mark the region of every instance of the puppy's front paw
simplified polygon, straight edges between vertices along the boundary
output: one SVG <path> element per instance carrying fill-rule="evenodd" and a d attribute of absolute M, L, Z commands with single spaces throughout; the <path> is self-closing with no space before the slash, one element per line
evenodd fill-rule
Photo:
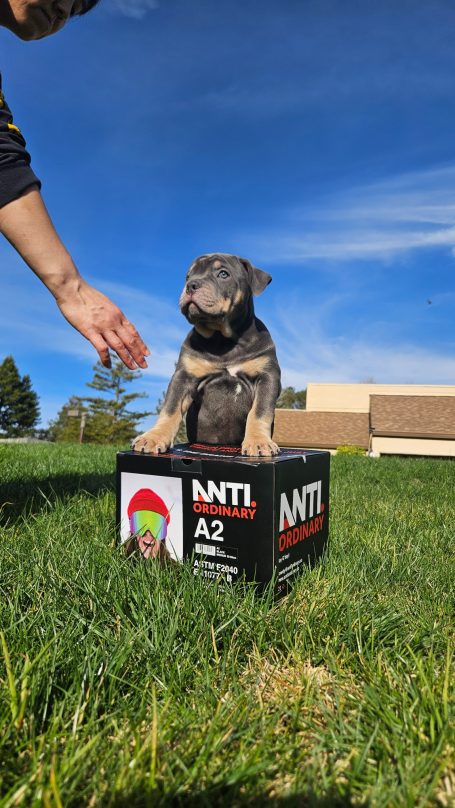
<path fill-rule="evenodd" d="M 169 448 L 172 441 L 164 434 L 151 429 L 136 438 L 132 444 L 132 449 L 135 451 L 145 453 L 156 454 L 165 453 Z"/>
<path fill-rule="evenodd" d="M 241 451 L 243 455 L 252 456 L 273 456 L 279 454 L 280 450 L 277 444 L 270 438 L 258 437 L 250 438 L 246 436 L 242 444 Z"/>

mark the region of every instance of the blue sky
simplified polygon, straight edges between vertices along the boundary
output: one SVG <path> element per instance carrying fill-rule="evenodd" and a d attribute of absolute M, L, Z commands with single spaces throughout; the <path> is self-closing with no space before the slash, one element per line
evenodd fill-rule
<path fill-rule="evenodd" d="M 455 51 L 453 44 L 455 9 L 451 0 L 360 2 L 352 0 L 167 0 L 102 0 L 99 7 L 49 40 L 25 44 L 0 28 L 4 93 L 27 140 L 47 204 L 59 232 L 84 276 L 116 300 L 152 348 L 149 367 L 135 389 L 147 391 L 151 407 L 166 386 L 188 325 L 176 306 L 186 269 L 197 254 L 218 251 L 240 254 L 271 273 L 274 281 L 255 305 L 276 341 L 284 384 L 302 387 L 312 381 L 362 381 L 455 384 L 454 285 L 455 249 Z M 22 373 L 29 373 L 40 398 L 44 425 L 72 394 L 86 394 L 96 356 L 90 345 L 64 322 L 50 295 L 5 242 L 0 242 L 0 358 L 12 352 Z"/>

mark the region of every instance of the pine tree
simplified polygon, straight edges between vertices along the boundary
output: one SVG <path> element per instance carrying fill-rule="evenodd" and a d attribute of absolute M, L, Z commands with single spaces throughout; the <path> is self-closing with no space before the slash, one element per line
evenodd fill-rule
<path fill-rule="evenodd" d="M 126 394 L 124 385 L 133 381 L 140 377 L 140 372 L 129 371 L 120 361 L 116 361 L 111 369 L 106 369 L 98 362 L 94 367 L 94 378 L 86 385 L 108 396 L 84 397 L 73 396 L 63 405 L 56 418 L 49 426 L 50 439 L 60 442 L 80 442 L 82 416 L 84 421 L 83 442 L 103 444 L 110 443 L 129 443 L 137 433 L 137 424 L 144 418 L 153 414 L 149 411 L 141 412 L 128 410 L 127 407 L 136 399 L 145 397 L 145 393 L 134 393 Z"/>
<path fill-rule="evenodd" d="M 298 391 L 297 392 L 294 387 L 290 387 L 290 386 L 283 389 L 277 401 L 276 406 L 277 408 L 296 409 L 306 409 L 306 389 Z"/>
<path fill-rule="evenodd" d="M 12 356 L 7 356 L 0 365 L 0 433 L 7 437 L 19 437 L 31 434 L 39 419 L 40 414 L 38 396 L 32 387 L 30 378 L 27 374 L 21 378 L 18 369 Z"/>
<path fill-rule="evenodd" d="M 94 378 L 87 386 L 102 393 L 108 394 L 109 397 L 84 397 L 80 400 L 88 409 L 86 432 L 86 440 L 99 443 L 121 443 L 130 442 L 136 434 L 138 423 L 144 418 L 151 415 L 151 411 L 131 411 L 127 409 L 130 404 L 137 399 L 147 396 L 143 393 L 126 393 L 125 384 L 132 382 L 140 377 L 140 372 L 132 371 L 125 367 L 120 360 L 116 360 L 111 369 L 107 369 L 98 362 L 94 367 Z"/>

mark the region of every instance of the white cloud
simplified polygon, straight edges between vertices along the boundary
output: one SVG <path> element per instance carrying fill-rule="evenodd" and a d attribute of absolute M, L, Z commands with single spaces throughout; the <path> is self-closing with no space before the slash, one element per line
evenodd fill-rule
<path fill-rule="evenodd" d="M 455 186 L 455 166 L 451 166 L 401 175 L 382 182 L 353 189 L 318 202 L 312 208 L 296 209 L 287 212 L 285 225 L 263 234 L 238 236 L 243 246 L 264 263 L 284 262 L 297 264 L 309 260 L 348 261 L 369 259 L 390 260 L 417 250 L 445 249 L 452 254 L 455 250 L 455 204 L 453 190 Z"/>
<path fill-rule="evenodd" d="M 136 19 L 141 19 L 146 15 L 148 11 L 155 9 L 159 5 L 158 0 L 110 0 L 110 5 L 113 10 L 126 16 Z"/>
<path fill-rule="evenodd" d="M 286 299 L 273 298 L 273 312 L 263 313 L 266 323 L 275 339 L 282 370 L 283 384 L 303 388 L 310 382 L 357 382 L 372 376 L 377 382 L 453 384 L 455 377 L 455 346 L 449 344 L 436 348 L 401 337 L 395 340 L 390 323 L 383 327 L 376 317 L 372 322 L 370 333 L 356 331 L 351 327 L 342 334 L 336 329 L 339 312 L 357 304 L 357 291 L 353 290 L 354 299 L 345 288 L 343 294 L 322 296 L 322 304 L 315 300 L 310 307 L 298 294 Z M 7 250 L 0 247 L 0 263 L 2 267 L 2 320 L 0 330 L 0 356 L 21 351 L 33 359 L 44 355 L 49 363 L 49 382 L 42 398 L 43 424 L 54 415 L 67 398 L 68 379 L 75 360 L 87 368 L 87 381 L 96 358 L 95 349 L 64 321 L 49 293 L 14 257 L 7 260 Z M 180 346 L 189 327 L 178 310 L 177 302 L 145 293 L 127 284 L 90 280 L 118 303 L 136 325 L 152 351 L 148 369 L 141 377 L 140 389 L 147 393 L 147 398 L 138 402 L 138 408 L 151 409 L 166 387 L 172 375 Z M 454 301 L 453 292 L 435 298 L 428 311 L 432 313 L 437 305 L 449 306 Z M 66 379 L 65 391 L 59 398 L 60 379 Z M 84 394 L 84 386 L 71 392 Z"/>
<path fill-rule="evenodd" d="M 0 241 L 0 263 L 2 274 L 0 291 L 2 307 L 0 326 L 0 358 L 10 354 L 27 356 L 31 364 L 45 360 L 49 368 L 47 375 L 47 391 L 40 397 L 42 426 L 54 417 L 68 396 L 61 389 L 68 389 L 68 380 L 72 374 L 71 369 L 76 361 L 87 368 L 87 381 L 98 356 L 90 343 L 86 340 L 63 319 L 51 295 L 5 244 Z M 120 306 L 137 328 L 151 350 L 151 355 L 148 359 L 148 369 L 142 372 L 140 388 L 148 397 L 138 403 L 138 409 L 153 409 L 157 400 L 165 389 L 173 373 L 181 344 L 189 328 L 178 308 L 177 297 L 175 301 L 146 293 L 134 286 L 87 277 L 88 281 L 105 293 Z M 70 392 L 83 395 L 85 391 L 83 386 Z"/>
<path fill-rule="evenodd" d="M 25 349 L 31 354 L 45 351 L 51 354 L 67 355 L 94 364 L 97 357 L 94 348 L 64 320 L 50 294 L 20 263 L 19 258 L 0 255 L 2 266 L 2 317 L 0 331 L 0 356 L 19 349 Z M 120 306 L 137 328 L 152 352 L 147 373 L 156 378 L 166 379 L 172 373 L 180 345 L 188 330 L 175 302 L 148 294 L 123 284 L 99 281 L 95 278 L 86 278 L 95 286 L 104 292 Z"/>
<path fill-rule="evenodd" d="M 439 353 L 410 344 L 401 344 L 394 346 L 365 343 L 350 339 L 334 340 L 327 336 L 325 340 L 315 341 L 311 338 L 301 342 L 294 353 L 286 356 L 282 366 L 283 386 L 291 385 L 299 389 L 304 388 L 310 382 L 348 382 L 356 383 L 371 377 L 378 383 L 415 384 L 452 384 L 455 377 L 455 359 L 453 355 Z"/>
<path fill-rule="evenodd" d="M 276 309 L 284 314 L 278 315 L 275 322 L 267 322 L 275 336 L 279 361 L 281 365 L 283 386 L 293 386 L 302 390 L 309 382 L 358 382 L 371 377 L 378 383 L 404 383 L 453 384 L 455 377 L 455 352 L 450 344 L 442 351 L 415 344 L 410 340 L 392 342 L 394 336 L 389 333 L 389 339 L 376 335 L 368 340 L 351 333 L 339 337 L 329 333 L 343 299 L 339 296 L 326 300 L 323 304 L 309 308 L 302 301 L 294 300 L 292 307 L 284 301 Z"/>

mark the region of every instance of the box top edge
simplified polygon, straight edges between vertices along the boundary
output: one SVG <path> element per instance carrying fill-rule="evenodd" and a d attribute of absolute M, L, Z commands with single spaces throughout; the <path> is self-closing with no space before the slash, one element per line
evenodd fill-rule
<path fill-rule="evenodd" d="M 239 447 L 223 447 L 182 444 L 178 444 L 167 452 L 157 455 L 145 454 L 131 450 L 118 452 L 116 456 L 127 456 L 147 459 L 168 458 L 193 459 L 217 461 L 223 461 L 230 460 L 234 462 L 254 466 L 268 464 L 273 465 L 291 460 L 300 459 L 306 462 L 307 457 L 329 454 L 327 451 L 317 449 L 287 448 L 281 450 L 279 455 L 266 457 L 256 456 L 249 457 L 241 454 Z"/>

